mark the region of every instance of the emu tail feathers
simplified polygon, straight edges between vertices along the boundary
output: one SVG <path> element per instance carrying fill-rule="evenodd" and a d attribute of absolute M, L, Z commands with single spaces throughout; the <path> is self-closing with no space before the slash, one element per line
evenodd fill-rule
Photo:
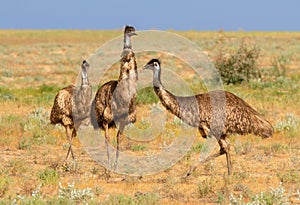
<path fill-rule="evenodd" d="M 263 138 L 268 138 L 272 136 L 274 131 L 274 129 L 270 123 L 271 122 L 269 122 L 261 117 L 262 116 L 256 115 L 256 118 L 254 124 L 253 130 L 254 134 L 262 137 Z"/>
<path fill-rule="evenodd" d="M 60 122 L 60 118 L 57 116 L 58 114 L 54 107 L 53 107 L 51 111 L 50 118 L 50 123 L 52 124 L 56 124 Z"/>
<path fill-rule="evenodd" d="M 98 129 L 99 127 L 97 120 L 95 106 L 95 98 L 92 102 L 91 106 L 90 117 L 91 124 L 93 125 L 94 129 Z"/>

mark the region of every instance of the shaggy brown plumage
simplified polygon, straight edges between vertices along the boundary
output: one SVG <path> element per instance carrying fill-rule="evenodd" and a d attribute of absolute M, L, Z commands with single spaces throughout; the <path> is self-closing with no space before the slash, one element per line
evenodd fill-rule
<path fill-rule="evenodd" d="M 82 122 L 89 117 L 90 113 L 90 104 L 92 92 L 92 88 L 89 82 L 88 77 L 87 71 L 89 64 L 84 60 L 81 66 L 81 85 L 79 89 L 75 86 L 71 85 L 60 90 L 57 94 L 55 98 L 50 117 L 51 124 L 60 124 L 64 126 L 66 130 L 66 135 L 69 141 L 69 149 L 67 153 L 66 160 L 71 152 L 72 157 L 74 160 L 74 156 L 72 148 L 72 140 L 76 135 L 76 131 L 79 127 Z"/>
<path fill-rule="evenodd" d="M 160 80 L 160 76 L 161 68 L 159 59 L 152 59 L 145 65 L 144 69 L 149 69 L 153 71 L 153 84 L 155 92 L 165 108 L 191 126 L 198 128 L 201 135 L 205 138 L 209 136 L 215 137 L 218 141 L 220 148 L 220 152 L 206 159 L 209 160 L 221 155 L 226 154 L 228 171 L 228 174 L 231 174 L 230 146 L 226 139 L 227 136 L 233 134 L 238 134 L 243 135 L 251 133 L 260 136 L 264 138 L 271 137 L 273 133 L 273 126 L 266 120 L 255 110 L 243 100 L 230 92 L 218 90 L 186 97 L 176 96 L 165 89 Z"/>
<path fill-rule="evenodd" d="M 118 80 L 113 80 L 106 83 L 101 86 L 98 90 L 96 94 L 92 104 L 91 119 L 94 129 L 98 127 L 104 130 L 106 139 L 105 141 L 108 146 L 109 140 L 108 129 L 116 127 L 116 123 L 118 125 L 117 142 L 117 147 L 116 160 L 118 156 L 120 135 L 123 133 L 125 126 L 129 123 L 134 123 L 136 120 L 136 104 L 135 106 L 137 79 L 138 79 L 137 66 L 134 52 L 131 49 L 130 36 L 135 35 L 135 31 L 134 27 L 126 26 L 124 32 L 124 47 L 123 51 L 121 55 L 120 64 L 120 74 Z M 109 154 L 107 149 L 107 154 L 109 159 Z"/>

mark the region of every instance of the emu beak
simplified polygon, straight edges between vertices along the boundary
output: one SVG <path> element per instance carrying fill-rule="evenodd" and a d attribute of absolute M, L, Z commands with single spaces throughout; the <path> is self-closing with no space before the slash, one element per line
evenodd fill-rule
<path fill-rule="evenodd" d="M 143 70 L 150 69 L 151 69 L 151 65 L 148 65 L 148 64 L 144 66 L 143 69 Z"/>
<path fill-rule="evenodd" d="M 139 35 L 137 33 L 133 32 L 132 31 L 131 35 Z"/>

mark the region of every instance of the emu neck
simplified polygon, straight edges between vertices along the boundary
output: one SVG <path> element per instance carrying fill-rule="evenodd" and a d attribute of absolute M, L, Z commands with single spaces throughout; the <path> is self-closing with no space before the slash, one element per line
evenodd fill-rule
<path fill-rule="evenodd" d="M 123 49 L 131 49 L 132 48 L 131 44 L 131 40 L 129 35 L 127 34 L 125 34 L 124 37 L 124 45 Z"/>
<path fill-rule="evenodd" d="M 163 87 L 162 82 L 161 84 L 161 79 L 160 75 L 161 77 L 161 72 L 160 67 L 159 69 L 155 70 L 157 69 L 154 70 L 153 75 L 153 86 L 156 87 Z"/>
<path fill-rule="evenodd" d="M 88 76 L 86 71 L 82 70 L 81 73 L 82 86 L 83 85 L 89 85 L 89 83 Z"/>
<path fill-rule="evenodd" d="M 159 98 L 165 108 L 175 115 L 180 118 L 180 111 L 178 103 L 175 96 L 167 90 L 165 88 L 161 82 L 160 77 L 160 69 L 156 70 L 154 70 L 153 77 L 153 82 L 154 90 L 156 94 Z"/>

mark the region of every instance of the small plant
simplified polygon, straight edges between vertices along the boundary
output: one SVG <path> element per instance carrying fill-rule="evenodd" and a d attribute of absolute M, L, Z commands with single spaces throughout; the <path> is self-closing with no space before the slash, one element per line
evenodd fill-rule
<path fill-rule="evenodd" d="M 63 199 L 70 200 L 76 202 L 76 204 L 82 204 L 80 203 L 87 204 L 88 204 L 88 202 L 93 200 L 94 196 L 94 195 L 91 188 L 87 188 L 80 190 L 81 189 L 77 189 L 76 190 L 75 185 L 73 181 L 71 184 L 69 182 L 67 187 L 63 187 L 60 182 L 59 185 L 58 198 Z"/>
<path fill-rule="evenodd" d="M 209 194 L 213 192 L 213 187 L 210 179 L 209 181 L 207 180 L 205 180 L 203 181 L 202 182 L 198 184 L 197 191 L 198 194 L 200 198 L 206 197 Z"/>
<path fill-rule="evenodd" d="M 289 200 L 290 195 L 285 193 L 285 189 L 283 187 L 281 182 L 280 185 L 276 188 L 271 188 L 271 190 L 267 192 L 261 192 L 260 194 L 250 197 L 250 201 L 245 203 L 242 195 L 240 195 L 237 197 L 232 194 L 229 195 L 230 204 L 237 205 L 261 205 L 259 204 L 266 205 L 288 205 L 292 203 Z"/>
<path fill-rule="evenodd" d="M 34 110 L 28 115 L 28 119 L 26 123 L 25 123 L 23 127 L 24 131 L 32 131 L 39 130 L 43 128 L 43 126 L 47 125 L 48 121 L 48 118 L 49 114 L 44 108 L 40 107 L 40 108 Z"/>
<path fill-rule="evenodd" d="M 226 199 L 223 193 L 222 192 L 218 192 L 217 195 L 217 204 L 223 205 L 224 203 L 225 205 Z"/>
<path fill-rule="evenodd" d="M 1 176 L 0 181 L 0 197 L 3 197 L 7 191 L 8 189 L 9 184 L 8 177 L 5 177 Z"/>
<path fill-rule="evenodd" d="M 13 159 L 9 161 L 9 165 L 10 171 L 12 175 L 16 175 L 26 172 L 28 168 L 27 167 L 26 165 L 25 167 L 25 162 L 26 161 L 17 159 Z"/>
<path fill-rule="evenodd" d="M 2 76 L 5 77 L 9 78 L 13 77 L 13 72 L 9 71 L 2 71 Z"/>
<path fill-rule="evenodd" d="M 287 146 L 284 145 L 280 143 L 274 142 L 276 143 L 272 143 L 270 146 L 270 151 L 273 153 L 284 153 L 285 151 L 286 149 L 287 151 Z"/>
<path fill-rule="evenodd" d="M 42 185 L 48 184 L 52 184 L 57 182 L 58 178 L 58 172 L 55 170 L 51 168 L 47 168 L 43 170 L 42 170 L 37 173 L 38 178 L 42 181 Z"/>
<path fill-rule="evenodd" d="M 234 186 L 234 191 L 238 191 L 241 192 L 241 193 L 243 197 L 247 197 L 247 198 L 249 197 L 251 192 L 249 188 L 245 185 L 240 183 L 236 184 Z"/>
<path fill-rule="evenodd" d="M 132 151 L 144 151 L 146 148 L 146 146 L 144 145 L 133 145 L 132 147 Z"/>
<path fill-rule="evenodd" d="M 249 176 L 250 175 L 246 172 L 234 172 L 233 175 L 234 179 L 238 180 L 242 180 L 240 181 L 247 179 Z"/>
<path fill-rule="evenodd" d="M 202 142 L 198 142 L 198 143 L 192 146 L 190 151 L 196 153 L 200 153 L 200 151 L 201 151 L 203 147 L 203 143 Z"/>
<path fill-rule="evenodd" d="M 250 152 L 251 152 L 251 151 L 253 147 L 253 143 L 249 142 L 250 141 L 245 142 L 241 143 L 243 142 L 237 141 L 234 146 L 234 151 L 235 149 L 236 154 L 242 154 L 244 155 Z"/>
<path fill-rule="evenodd" d="M 31 196 L 27 196 L 17 195 L 17 197 L 13 199 L 13 201 L 11 203 L 12 205 L 25 204 L 39 205 L 44 204 L 49 204 L 49 202 L 43 201 L 42 196 L 40 192 L 40 190 L 42 186 L 42 184 L 39 184 L 37 188 L 33 191 L 32 190 Z"/>
<path fill-rule="evenodd" d="M 39 184 L 37 188 L 32 192 L 31 196 L 32 196 L 34 200 L 41 199 L 42 197 L 40 191 L 40 190 L 42 186 L 42 184 Z"/>
<path fill-rule="evenodd" d="M 276 77 L 286 77 L 286 72 L 290 63 L 289 59 L 284 56 L 280 55 L 282 56 L 277 56 L 273 58 L 272 58 L 271 62 L 273 70 L 273 75 Z"/>
<path fill-rule="evenodd" d="M 108 200 L 104 202 L 104 204 L 111 205 L 117 205 L 115 204 L 122 205 L 128 205 L 126 204 L 135 205 L 154 205 L 158 203 L 160 199 L 160 197 L 155 193 L 148 193 L 138 192 L 133 196 L 129 196 L 121 194 L 117 195 L 110 195 Z"/>
<path fill-rule="evenodd" d="M 1 87 L 0 85 L 0 100 L 14 100 L 15 98 L 15 97 L 11 91 L 7 88 L 5 87 Z"/>
<path fill-rule="evenodd" d="M 109 195 L 109 199 L 103 204 L 112 205 L 123 205 L 127 204 L 134 205 L 135 203 L 134 204 L 134 199 L 130 196 L 122 195 L 124 194 L 121 194 L 117 195 Z"/>
<path fill-rule="evenodd" d="M 30 148 L 32 144 L 32 142 L 30 138 L 26 137 L 22 137 L 20 140 L 19 145 L 19 149 L 23 150 L 30 149 Z"/>
<path fill-rule="evenodd" d="M 79 163 L 77 163 L 77 162 L 73 160 L 74 161 L 69 162 L 65 162 L 63 165 L 63 167 L 62 167 L 64 172 L 74 172 L 74 173 L 78 172 L 80 168 Z"/>
<path fill-rule="evenodd" d="M 299 119 L 295 117 L 295 115 L 291 113 L 287 113 L 284 120 L 282 121 L 277 122 L 275 126 L 275 130 L 280 132 L 284 131 L 288 131 L 297 129 L 298 128 L 300 124 Z"/>
<path fill-rule="evenodd" d="M 291 170 L 289 172 L 285 173 L 278 173 L 277 176 L 283 184 L 284 183 L 300 183 L 300 175 L 297 171 Z"/>
<path fill-rule="evenodd" d="M 149 120 L 142 118 L 140 122 L 137 123 L 137 127 L 142 130 L 144 130 L 150 127 L 151 126 L 151 122 Z"/>
<path fill-rule="evenodd" d="M 148 193 L 140 192 L 136 192 L 134 197 L 136 202 L 136 204 L 141 205 L 154 205 L 158 203 L 160 199 L 159 195 L 156 193 Z"/>

